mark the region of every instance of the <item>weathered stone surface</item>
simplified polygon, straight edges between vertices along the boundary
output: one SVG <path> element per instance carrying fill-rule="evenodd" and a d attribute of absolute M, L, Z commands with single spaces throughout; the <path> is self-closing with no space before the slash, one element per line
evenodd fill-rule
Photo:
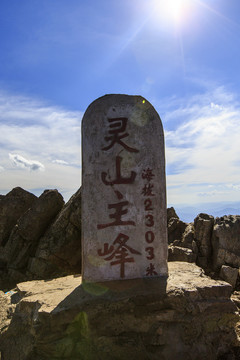
<path fill-rule="evenodd" d="M 4 294 L 4 292 L 0 291 L 0 334 L 2 334 L 10 324 L 11 320 L 11 316 L 14 310 L 14 305 L 11 304 L 11 301 L 10 294 L 8 295 Z"/>
<path fill-rule="evenodd" d="M 36 281 L 18 284 L 18 293 L 21 297 L 12 316 L 11 324 L 7 326 L 0 336 L 0 349 L 3 360 L 50 360 L 65 359 L 72 360 L 87 359 L 113 360 L 117 359 L 150 360 L 160 359 L 165 360 L 214 360 L 234 346 L 239 346 L 234 328 L 240 316 L 236 314 L 236 307 L 230 299 L 231 286 L 225 282 L 212 280 L 205 276 L 200 268 L 193 264 L 174 262 L 169 264 L 169 275 L 167 287 L 161 286 L 161 281 L 157 279 L 143 279 L 109 282 L 98 284 L 83 284 L 80 277 L 69 276 L 49 281 Z"/>
<path fill-rule="evenodd" d="M 167 226 L 164 139 L 162 124 L 158 114 L 149 102 L 140 96 L 116 95 L 107 95 L 98 99 L 91 104 L 84 115 L 82 123 L 82 154 L 83 158 L 82 195 L 82 220 L 83 276 L 86 281 L 94 281 L 139 278 L 150 276 L 167 276 Z"/>
<path fill-rule="evenodd" d="M 169 222 L 168 223 L 168 243 L 170 244 L 175 240 L 179 240 L 181 241 L 183 237 L 183 235 L 188 225 L 188 224 L 176 218 L 170 218 Z"/>
<path fill-rule="evenodd" d="M 214 221 L 214 217 L 207 214 L 201 213 L 195 218 L 194 222 L 195 234 L 195 238 L 198 246 L 199 252 L 200 263 L 202 266 L 203 262 L 207 266 L 211 258 L 212 252 L 212 247 L 211 240 L 213 229 Z M 203 258 L 207 258 L 204 261 Z"/>
<path fill-rule="evenodd" d="M 173 207 L 167 208 L 167 221 L 168 223 L 171 218 L 175 218 L 179 219 L 178 215 L 176 213 L 175 209 Z"/>
<path fill-rule="evenodd" d="M 62 208 L 64 203 L 62 196 L 58 192 L 57 190 L 46 190 L 33 204 L 31 208 L 20 218 L 17 224 L 14 228 L 4 248 L 4 255 L 8 263 L 8 268 L 19 270 L 26 268 L 30 256 L 34 255 L 36 250 L 39 238 L 44 234 L 48 227 Z"/>
<path fill-rule="evenodd" d="M 43 237 L 39 239 L 37 250 L 34 257 L 29 260 L 28 269 L 34 276 L 35 278 L 42 279 L 46 279 L 57 276 L 63 276 L 69 274 L 81 273 L 81 190 L 79 189 L 62 209 L 53 223 L 46 232 Z"/>
<path fill-rule="evenodd" d="M 240 291 L 234 291 L 231 296 L 232 302 L 233 300 L 236 305 L 237 305 L 238 309 L 240 309 Z M 239 330 L 240 332 L 240 329 Z"/>
<path fill-rule="evenodd" d="M 3 196 L 0 201 L 0 246 L 4 246 L 6 243 L 13 228 L 16 224 L 18 220 L 32 205 L 36 201 L 37 197 L 34 195 L 26 191 L 19 187 L 16 187 L 10 191 L 7 195 Z"/>
<path fill-rule="evenodd" d="M 168 248 L 168 261 L 180 261 L 192 263 L 196 261 L 196 255 L 193 251 L 192 249 L 187 248 L 179 246 L 170 245 Z"/>
<path fill-rule="evenodd" d="M 189 223 L 185 229 L 184 234 L 183 232 L 181 240 L 175 240 L 173 241 L 173 245 L 175 245 L 185 247 L 191 249 L 196 253 L 198 252 L 198 250 L 195 239 L 195 232 L 193 223 Z"/>
<path fill-rule="evenodd" d="M 214 225 L 212 238 L 213 254 L 213 265 L 215 269 L 219 268 L 223 265 L 228 265 L 234 267 L 240 267 L 240 215 L 229 215 L 220 218 L 216 218 Z"/>
<path fill-rule="evenodd" d="M 225 281 L 232 285 L 232 286 L 234 289 L 237 281 L 239 270 L 238 268 L 234 268 L 229 266 L 223 265 L 221 268 L 220 273 L 220 277 Z"/>
<path fill-rule="evenodd" d="M 186 247 L 197 251 L 196 245 L 195 242 L 195 229 L 193 223 L 189 223 L 186 228 L 183 234 L 182 239 L 182 244 Z"/>

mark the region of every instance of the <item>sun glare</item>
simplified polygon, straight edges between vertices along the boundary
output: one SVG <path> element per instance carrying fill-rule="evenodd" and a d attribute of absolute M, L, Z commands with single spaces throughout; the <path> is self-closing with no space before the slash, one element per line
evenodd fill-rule
<path fill-rule="evenodd" d="M 183 21 L 183 20 L 186 16 L 188 9 L 189 11 L 190 0 L 155 0 L 154 5 L 154 17 L 156 17 L 166 20 L 164 21 L 169 21 L 173 20 L 173 21 L 178 23 Z"/>

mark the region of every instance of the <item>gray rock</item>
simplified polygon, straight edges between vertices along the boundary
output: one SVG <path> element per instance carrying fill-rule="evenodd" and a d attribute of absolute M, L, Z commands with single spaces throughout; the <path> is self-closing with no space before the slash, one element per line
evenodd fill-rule
<path fill-rule="evenodd" d="M 239 270 L 238 268 L 234 268 L 229 266 L 223 265 L 222 266 L 220 272 L 220 277 L 225 281 L 232 285 L 233 288 L 235 288 L 238 276 Z"/>
<path fill-rule="evenodd" d="M 183 235 L 188 225 L 188 224 L 176 218 L 171 218 L 168 223 L 168 244 L 170 244 L 175 240 L 181 240 L 182 242 Z"/>
<path fill-rule="evenodd" d="M 28 269 L 34 278 L 43 279 L 59 276 L 80 273 L 81 271 L 81 190 L 79 189 L 62 209 L 43 237 L 40 238 L 36 252 L 34 257 L 29 260 Z"/>
<path fill-rule="evenodd" d="M 227 265 L 239 268 L 240 266 L 240 215 L 229 215 L 220 218 L 216 218 L 215 220 L 212 237 L 213 255 L 213 263 L 214 269 L 219 269 L 223 265 Z"/>
<path fill-rule="evenodd" d="M 212 253 L 212 249 L 211 240 L 213 229 L 214 221 L 214 217 L 207 214 L 201 213 L 195 218 L 194 222 L 195 234 L 195 238 L 199 251 L 199 265 L 202 264 L 206 264 L 206 267 L 210 261 Z M 206 257 L 206 260 L 202 259 Z"/>
<path fill-rule="evenodd" d="M 124 359 L 141 360 L 153 360 L 157 359 L 168 360 L 191 360 L 204 359 L 215 360 L 223 353 L 240 344 L 234 329 L 239 319 L 236 305 L 230 300 L 231 286 L 223 281 L 215 281 L 205 276 L 200 268 L 193 264 L 181 262 L 171 262 L 169 266 L 169 278 L 167 284 L 156 279 L 146 280 L 141 279 L 109 282 L 100 284 L 87 284 L 81 282 L 81 277 L 69 276 L 48 281 L 34 281 L 18 284 L 17 288 L 19 301 L 16 306 L 16 310 L 8 315 L 11 319 L 11 324 L 5 323 L 5 328 L 0 335 L 0 350 L 4 360 L 16 359 L 21 360 L 40 360 L 59 359 L 72 360 L 83 359 L 120 360 Z M 2 316 L 6 319 L 8 310 L 5 305 Z"/>
<path fill-rule="evenodd" d="M 193 251 L 192 249 L 187 248 L 178 246 L 170 245 L 168 248 L 168 261 L 180 261 L 192 263 L 196 261 L 196 255 Z"/>
<path fill-rule="evenodd" d="M 8 263 L 7 264 L 8 268 L 23 271 L 26 267 L 30 256 L 34 255 L 40 238 L 46 231 L 48 227 L 57 215 L 63 206 L 64 202 L 62 197 L 57 190 L 46 190 L 33 204 L 31 208 L 27 212 L 22 215 L 17 224 L 13 229 L 4 249 L 4 256 Z"/>
<path fill-rule="evenodd" d="M 173 207 L 167 208 L 167 221 L 168 223 L 171 218 L 175 218 L 179 219 L 178 215 L 176 213 L 175 209 Z"/>
<path fill-rule="evenodd" d="M 196 244 L 194 238 L 195 240 L 195 230 L 193 224 L 194 223 L 189 223 L 191 224 L 188 224 L 182 236 L 182 243 L 181 247 L 182 246 L 193 250 L 193 247 L 196 253 L 197 251 Z"/>
<path fill-rule="evenodd" d="M 16 187 L 10 191 L 7 195 L 3 196 L 0 201 L 0 246 L 4 247 L 8 239 L 13 228 L 16 224 L 18 220 L 33 204 L 37 200 L 36 196 L 26 191 L 19 187 Z"/>
<path fill-rule="evenodd" d="M 11 302 L 11 296 L 13 292 L 9 292 L 8 294 L 4 294 L 4 292 L 0 291 L 0 336 L 4 333 L 10 324 L 11 322 L 11 318 L 14 311 L 15 307 Z M 0 358 L 1 360 L 1 355 Z"/>

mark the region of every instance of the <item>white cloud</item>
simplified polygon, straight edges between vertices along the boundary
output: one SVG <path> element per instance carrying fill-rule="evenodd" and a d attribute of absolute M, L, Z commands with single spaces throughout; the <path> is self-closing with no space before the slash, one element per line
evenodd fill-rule
<path fill-rule="evenodd" d="M 1 146 L 0 159 L 1 166 L 5 171 L 1 172 L 1 176 L 0 193 L 6 193 L 16 186 L 20 186 L 34 193 L 34 189 L 58 188 L 69 197 L 80 188 L 80 132 L 82 112 L 78 111 L 71 111 L 58 107 L 49 105 L 43 102 L 27 97 L 13 95 L 0 90 L 0 142 Z M 26 172 L 26 169 L 39 170 L 45 168 L 45 171 L 32 171 Z M 68 168 L 58 165 L 68 165 Z M 10 159 L 8 154 L 12 154 Z"/>
<path fill-rule="evenodd" d="M 212 102 L 211 103 L 211 108 L 219 109 L 222 110 L 223 108 L 219 105 Z"/>
<path fill-rule="evenodd" d="M 224 191 L 212 190 L 214 191 L 203 192 L 199 192 L 198 195 L 204 197 L 211 197 L 217 195 L 222 195 L 226 193 Z"/>
<path fill-rule="evenodd" d="M 240 168 L 239 133 L 240 135 L 240 103 L 236 102 L 234 96 L 221 87 L 212 92 L 190 98 L 185 102 L 183 98 L 178 101 L 178 109 L 175 102 L 173 107 L 170 107 L 162 117 L 167 119 L 165 124 L 166 156 L 168 174 L 167 178 L 168 190 L 168 198 L 170 203 L 194 203 L 198 202 L 200 198 L 214 197 L 215 201 L 236 201 L 240 200 L 239 188 Z M 214 189 L 210 191 L 207 190 L 210 184 Z M 218 185 L 223 188 L 217 189 Z"/>
<path fill-rule="evenodd" d="M 166 148 L 168 203 L 174 204 L 192 204 L 211 200 L 216 202 L 227 201 L 240 201 L 240 165 L 239 137 L 240 131 L 240 105 L 233 95 L 221 87 L 211 91 L 185 99 L 170 99 L 165 105 L 165 111 L 159 111 L 164 124 Z M 5 193 L 16 186 L 20 186 L 30 191 L 36 189 L 56 188 L 68 198 L 80 187 L 80 125 L 82 116 L 82 112 L 75 112 L 47 105 L 29 98 L 9 95 L 0 91 L 0 139 L 1 147 L 0 158 L 1 184 L 0 193 Z M 41 169 L 41 165 L 45 167 L 45 171 L 33 171 L 25 172 L 27 168 Z M 13 154 L 10 162 L 8 153 Z"/>
<path fill-rule="evenodd" d="M 53 160 L 52 162 L 60 165 L 68 165 L 69 163 L 63 160 L 61 160 L 55 159 L 57 160 Z"/>
<path fill-rule="evenodd" d="M 0 172 L 4 171 L 4 167 L 0 166 Z"/>
<path fill-rule="evenodd" d="M 13 154 L 9 153 L 9 157 L 15 166 L 25 169 L 33 171 L 38 171 L 36 170 L 44 171 L 45 169 L 44 165 L 38 161 L 36 160 L 32 160 L 26 159 L 20 155 L 16 154 Z"/>

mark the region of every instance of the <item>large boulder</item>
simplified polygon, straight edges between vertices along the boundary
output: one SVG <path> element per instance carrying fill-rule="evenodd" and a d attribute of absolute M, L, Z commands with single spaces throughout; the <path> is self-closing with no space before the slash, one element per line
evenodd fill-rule
<path fill-rule="evenodd" d="M 187 224 L 181 221 L 178 216 L 174 208 L 172 207 L 168 208 L 167 209 L 167 217 L 168 237 L 168 244 L 174 243 L 172 242 L 175 240 L 180 241 L 182 240 L 182 236 L 186 228 Z"/>
<path fill-rule="evenodd" d="M 10 315 L 12 319 L 11 323 L 3 328 L 0 325 L 0 351 L 4 360 L 16 359 L 21 360 L 77 360 L 81 359 L 92 360 L 120 360 L 124 359 L 141 360 L 153 360 L 157 359 L 168 360 L 198 360 L 203 359 L 214 360 L 230 351 L 232 347 L 239 345 L 235 329 L 236 324 L 239 320 L 236 305 L 230 300 L 231 286 L 223 281 L 215 281 L 205 276 L 202 270 L 194 264 L 174 262 L 169 264 L 169 278 L 166 285 L 166 279 L 145 279 L 117 281 L 100 284 L 87 284 L 81 282 L 81 277 L 69 276 L 48 281 L 34 281 L 18 284 L 17 289 L 18 300 L 15 311 Z M 12 297 L 16 302 L 17 297 L 15 293 Z"/>
<path fill-rule="evenodd" d="M 200 213 L 195 219 L 194 222 L 195 236 L 195 240 L 197 244 L 199 252 L 198 255 L 198 264 L 204 268 L 208 267 L 209 264 L 211 260 L 212 252 L 212 245 L 211 241 L 213 229 L 214 221 L 214 217 L 210 215 L 204 213 Z"/>
<path fill-rule="evenodd" d="M 12 189 L 9 193 L 0 198 L 0 246 L 4 246 L 6 243 L 14 226 L 15 226 L 18 220 L 33 204 L 37 200 L 36 196 L 26 191 L 19 187 Z"/>
<path fill-rule="evenodd" d="M 41 196 L 33 203 L 32 207 L 25 212 L 21 217 L 13 229 L 4 249 L 4 255 L 7 262 L 7 266 L 9 270 L 13 269 L 21 271 L 25 270 L 30 256 L 34 256 L 40 237 L 44 235 L 44 234 L 51 223 L 55 218 L 64 205 L 64 201 L 61 194 L 59 194 L 57 190 L 45 190 Z"/>
<path fill-rule="evenodd" d="M 177 218 L 172 217 L 172 218 L 169 219 L 168 224 L 168 243 L 170 244 L 174 242 L 174 240 L 182 240 L 183 235 L 188 225 L 188 224 L 184 222 Z"/>
<path fill-rule="evenodd" d="M 74 194 L 58 215 L 55 220 L 46 232 L 43 237 L 40 238 L 36 252 L 34 257 L 30 258 L 28 266 L 28 271 L 32 274 L 35 279 L 47 279 L 53 277 L 79 273 L 81 272 L 81 190 L 79 189 L 76 194 Z"/>
<path fill-rule="evenodd" d="M 195 254 L 196 253 L 197 255 L 198 249 L 195 240 L 195 231 L 193 223 L 189 223 L 185 229 L 185 231 L 183 232 L 181 240 L 175 240 L 172 245 L 181 246 L 185 248 L 193 250 Z"/>
<path fill-rule="evenodd" d="M 229 215 L 214 219 L 215 220 L 212 237 L 213 255 L 213 265 L 215 270 L 220 269 L 222 265 L 226 265 L 238 268 L 240 267 L 240 215 Z"/>

